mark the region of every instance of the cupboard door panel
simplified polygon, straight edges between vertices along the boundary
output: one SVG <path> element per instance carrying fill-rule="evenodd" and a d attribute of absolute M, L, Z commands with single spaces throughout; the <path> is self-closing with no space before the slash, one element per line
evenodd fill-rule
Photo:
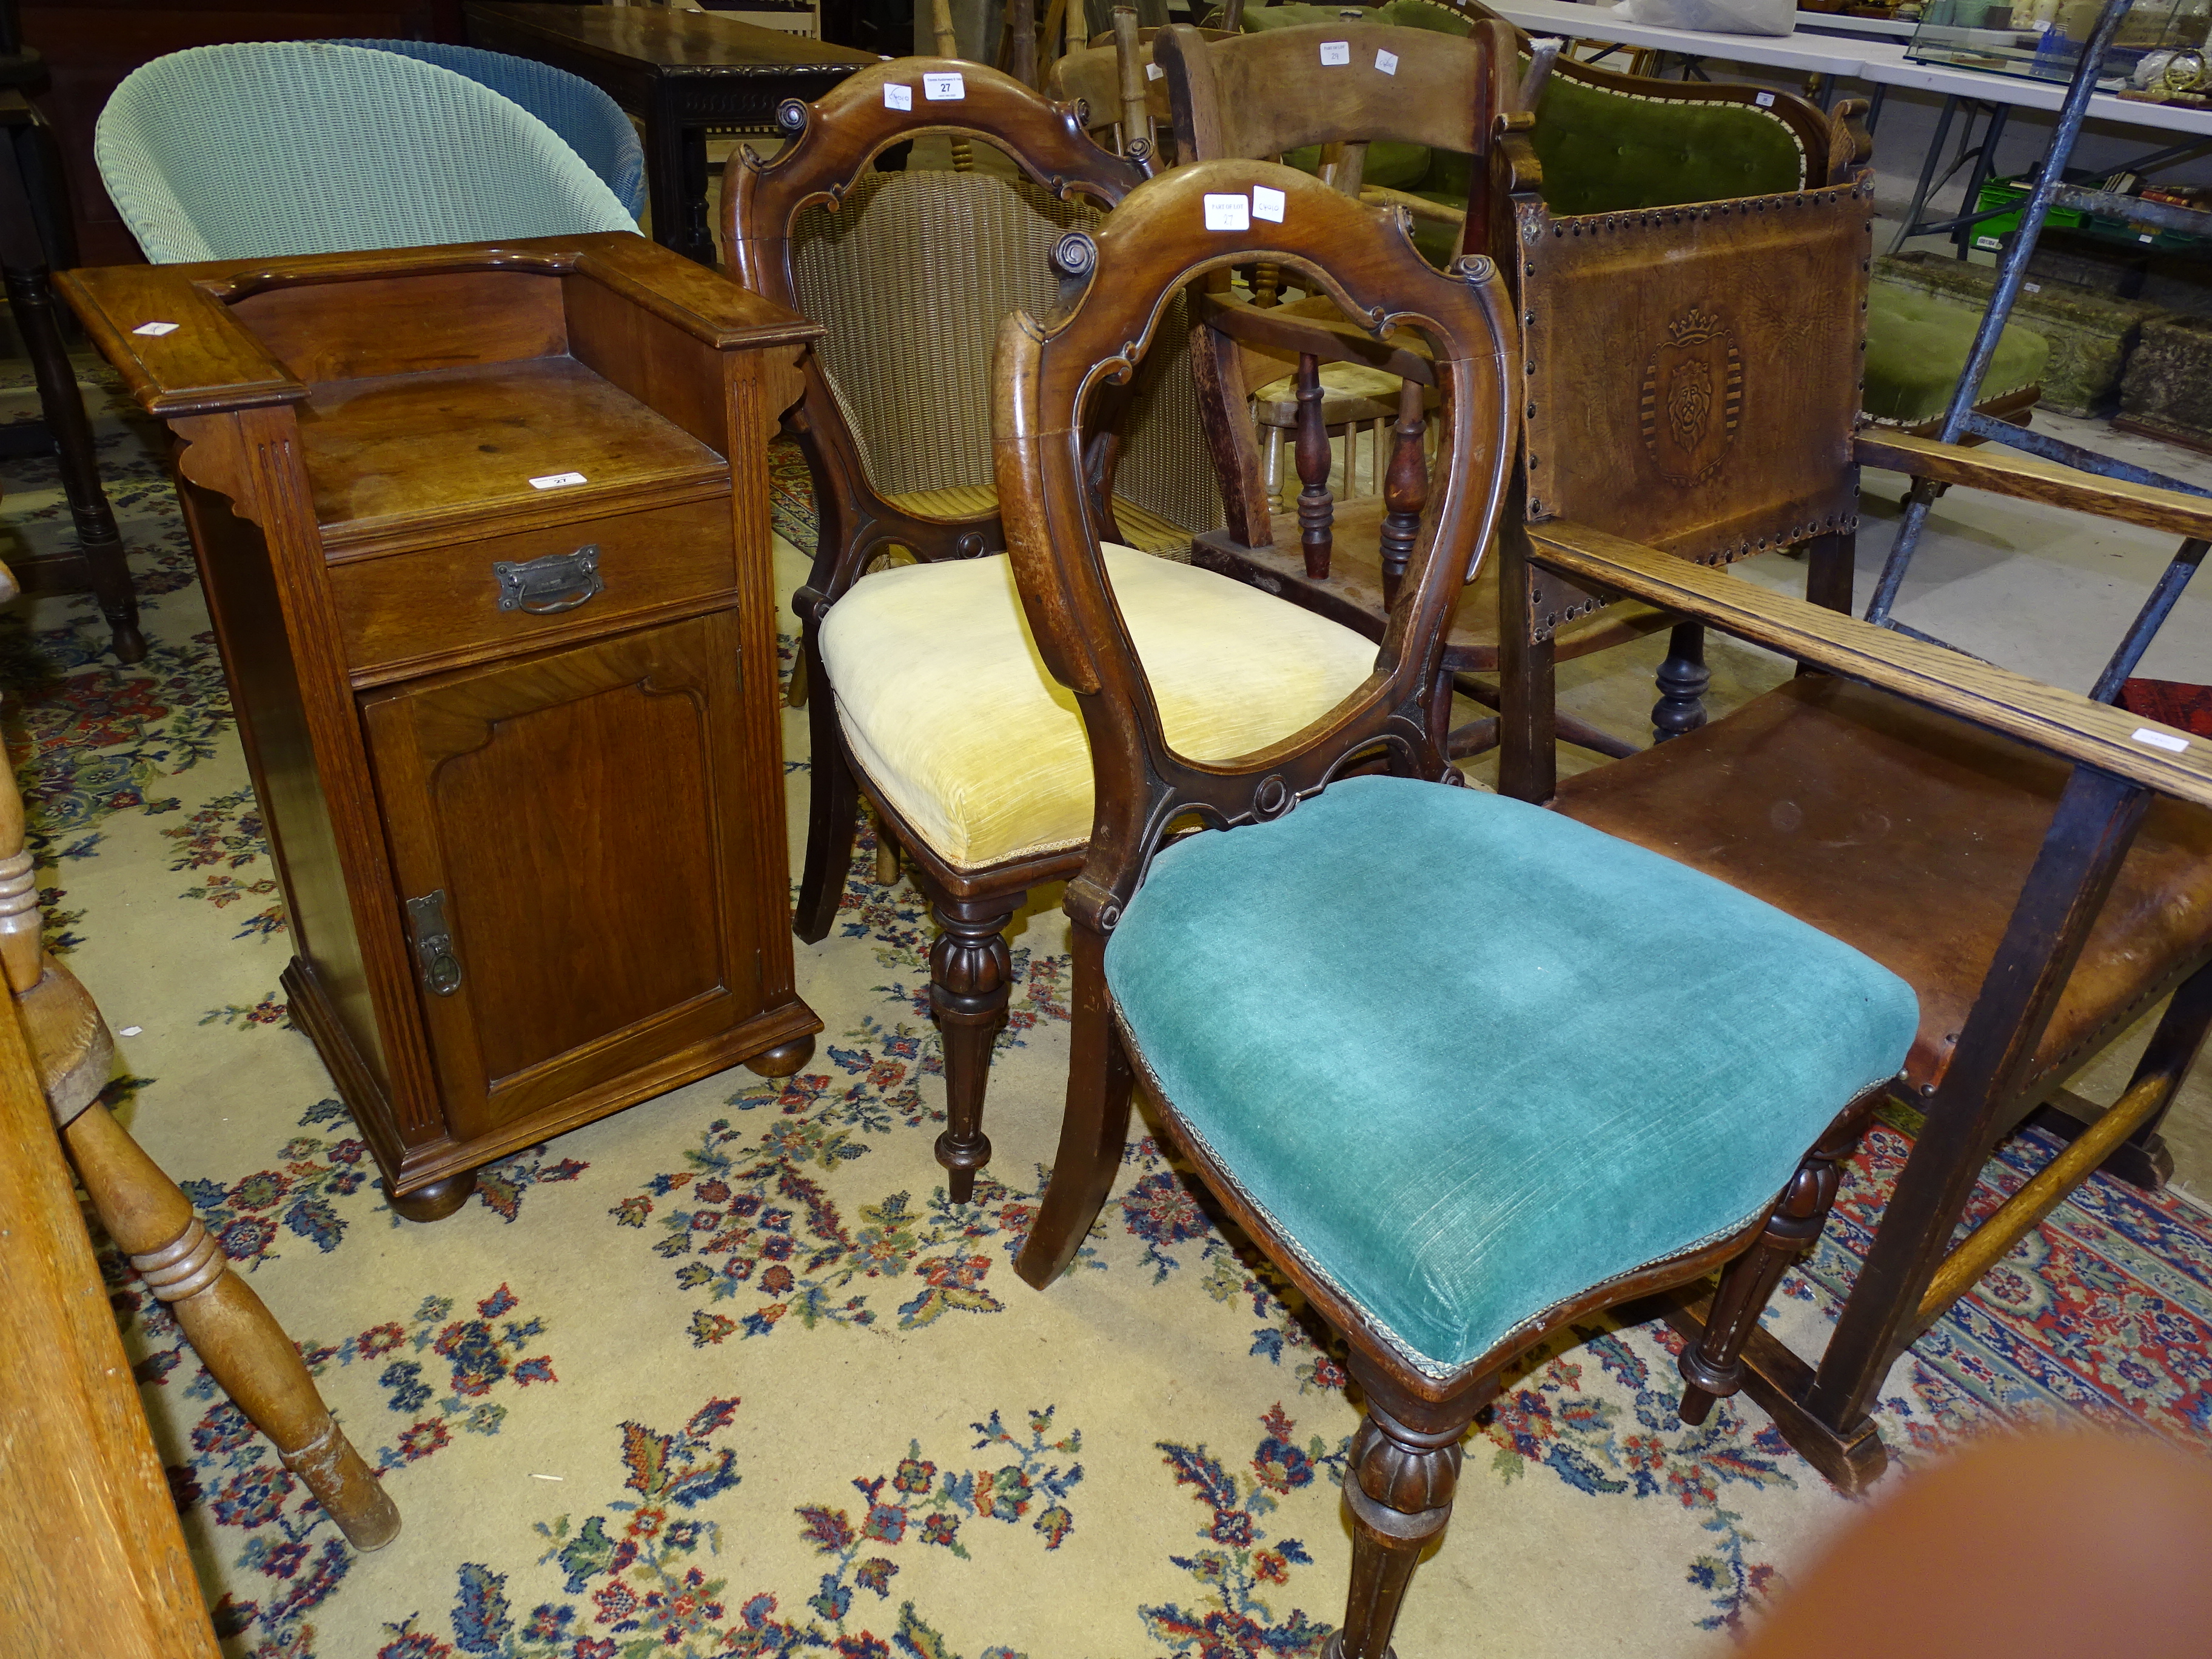
<path fill-rule="evenodd" d="M 417 939 L 442 922 L 459 977 L 446 994 L 417 981 L 455 1136 L 477 1134 L 582 1091 L 619 1083 L 624 1073 L 733 1026 L 759 1009 L 754 916 L 744 913 L 735 800 L 738 629 L 726 611 L 505 665 L 414 683 L 362 702 L 395 860 Z M 420 902 L 443 895 L 431 914 Z"/>

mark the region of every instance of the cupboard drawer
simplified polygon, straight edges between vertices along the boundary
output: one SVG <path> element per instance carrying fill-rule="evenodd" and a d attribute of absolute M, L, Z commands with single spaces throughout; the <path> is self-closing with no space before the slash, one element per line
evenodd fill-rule
<path fill-rule="evenodd" d="M 660 609 L 728 595 L 736 585 L 730 501 L 723 496 L 497 537 L 335 563 L 329 576 L 355 683 L 376 683 L 602 631 L 608 623 Z"/>

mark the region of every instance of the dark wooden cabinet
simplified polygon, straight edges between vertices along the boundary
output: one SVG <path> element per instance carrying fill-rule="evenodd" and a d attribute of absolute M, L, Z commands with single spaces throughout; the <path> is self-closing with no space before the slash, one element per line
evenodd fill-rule
<path fill-rule="evenodd" d="M 168 420 L 179 442 L 180 489 L 287 901 L 297 953 L 283 979 L 295 1022 L 315 1041 L 382 1164 L 397 1208 L 424 1219 L 459 1206 L 480 1164 L 740 1061 L 776 1076 L 803 1064 L 819 1024 L 793 990 L 764 444 L 800 386 L 795 360 L 812 326 L 641 237 L 612 234 L 459 248 L 70 273 L 61 285 L 146 408 Z"/>

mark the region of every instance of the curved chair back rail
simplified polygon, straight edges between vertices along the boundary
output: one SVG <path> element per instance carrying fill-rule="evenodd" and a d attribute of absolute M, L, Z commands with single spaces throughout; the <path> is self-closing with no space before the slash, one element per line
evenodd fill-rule
<path fill-rule="evenodd" d="M 643 147 L 636 129 L 618 105 L 599 88 L 574 74 L 529 58 L 476 48 L 430 41 L 358 39 L 337 40 L 336 44 L 396 53 L 454 71 L 511 100 L 551 128 L 613 192 L 635 221 L 645 211 L 646 192 Z"/>
<path fill-rule="evenodd" d="M 1261 161 L 1221 161 L 1181 167 L 1153 181 L 1099 232 L 1094 273 L 1067 313 L 1048 327 L 1024 315 L 1009 317 L 1001 333 L 994 407 L 998 480 L 1011 556 L 1037 647 L 1052 673 L 1077 693 L 1100 783 L 1089 859 L 1064 899 L 1071 917 L 1104 932 L 1135 890 L 1169 822 L 1192 810 L 1219 827 L 1279 816 L 1357 757 L 1384 747 L 1400 774 L 1437 779 L 1449 771 L 1423 714 L 1436 684 L 1445 623 L 1498 523 L 1513 436 L 1504 388 L 1517 382 L 1518 348 L 1505 287 L 1487 259 L 1471 260 L 1460 276 L 1437 272 L 1404 236 L 1376 237 L 1381 214 L 1292 169 Z M 1472 464 L 1444 469 L 1369 680 L 1320 723 L 1240 761 L 1196 764 L 1170 749 L 1137 653 L 1112 597 L 1085 486 L 1082 434 L 1086 399 L 1158 342 L 1170 295 L 1216 270 L 1255 259 L 1280 263 L 1305 275 L 1378 337 L 1411 325 L 1428 336 L 1443 401 L 1440 447 Z M 1206 198 L 1257 188 L 1284 191 L 1284 220 L 1233 238 L 1205 228 Z M 1162 294 L 1140 338 L 1128 339 L 1125 293 Z"/>
<path fill-rule="evenodd" d="M 134 70 L 109 100 L 95 131 L 95 154 L 104 184 L 151 262 L 164 263 L 437 245 L 636 228 L 623 204 L 552 129 L 508 99 L 453 71 L 387 52 L 319 42 L 217 45 L 173 53 Z"/>

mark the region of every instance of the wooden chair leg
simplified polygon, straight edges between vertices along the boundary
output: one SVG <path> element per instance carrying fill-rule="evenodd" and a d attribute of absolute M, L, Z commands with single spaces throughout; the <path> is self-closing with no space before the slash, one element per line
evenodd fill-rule
<path fill-rule="evenodd" d="M 1449 1523 L 1462 1459 L 1461 1443 L 1475 1412 L 1494 1390 L 1494 1378 L 1440 1405 L 1419 1401 L 1402 1395 L 1354 1349 L 1350 1369 L 1365 1394 L 1367 1415 L 1353 1440 L 1342 1489 L 1353 1519 L 1353 1557 L 1345 1620 L 1324 1650 L 1324 1659 L 1390 1659 L 1389 1641 L 1403 1598 L 1420 1556 Z"/>
<path fill-rule="evenodd" d="M 882 812 L 874 812 L 873 817 L 877 842 L 873 864 L 873 874 L 876 883 L 885 887 L 895 886 L 899 879 L 901 869 L 901 850 L 896 834 Z"/>
<path fill-rule="evenodd" d="M 352 1544 L 363 1551 L 379 1549 L 396 1537 L 401 1523 L 397 1507 L 329 1413 L 296 1349 L 256 1294 L 239 1279 L 180 1190 L 100 1105 L 94 1104 L 77 1115 L 64 1131 L 66 1145 L 99 1217 L 157 1298 L 167 1305 L 210 1373 L 246 1416 L 275 1444 L 284 1466 L 300 1476 Z"/>
<path fill-rule="evenodd" d="M 809 627 L 806 657 L 818 688 L 809 704 L 811 759 L 808 842 L 799 893 L 794 911 L 793 931 L 799 939 L 811 945 L 827 936 L 841 905 L 851 860 L 860 803 L 858 787 L 845 755 L 843 738 L 825 677 L 820 675 L 818 652 L 812 627 Z"/>
<path fill-rule="evenodd" d="M 1104 1202 L 1121 1169 L 1131 1108 L 1134 1073 L 1109 1009 L 1103 974 L 1103 937 L 1092 929 L 1071 922 L 1073 998 L 1071 1052 L 1063 1123 L 1050 1179 L 1015 1267 L 1023 1280 L 1042 1290 L 1071 1263 Z"/>
<path fill-rule="evenodd" d="M 810 678 L 805 654 L 803 650 L 796 656 L 786 690 L 785 702 L 787 707 L 795 709 L 806 708 L 808 702 Z"/>
<path fill-rule="evenodd" d="M 935 895 L 932 909 L 940 932 L 931 952 L 931 1000 L 943 1037 L 948 1123 L 935 1144 L 935 1157 L 947 1172 L 948 1195 L 954 1204 L 972 1201 L 975 1170 L 988 1163 L 992 1147 L 981 1127 L 982 1108 L 994 1039 L 1006 1022 L 1011 985 L 1011 959 L 1003 933 L 1026 896 L 1018 893 L 963 899 Z"/>
<path fill-rule="evenodd" d="M 1840 1185 L 1839 1163 L 1854 1148 L 1871 1106 L 1848 1111 L 1837 1121 L 1801 1164 L 1755 1243 L 1724 1270 L 1701 1338 L 1686 1347 L 1679 1364 L 1686 1382 L 1679 1414 L 1683 1423 L 1693 1426 L 1705 1422 L 1714 1400 L 1738 1393 L 1747 1378 L 1743 1352 L 1784 1271 L 1816 1243 Z"/>
<path fill-rule="evenodd" d="M 112 632 L 112 647 L 119 662 L 131 664 L 143 660 L 147 650 L 123 542 L 99 476 L 93 437 L 79 387 L 59 331 L 46 271 L 9 269 L 4 277 L 7 296 L 30 356 L 43 414 L 58 447 L 60 475 L 91 591 Z"/>
<path fill-rule="evenodd" d="M 1656 684 L 1662 695 L 1652 711 L 1655 743 L 1662 743 L 1703 726 L 1707 718 L 1702 700 L 1712 678 L 1705 662 L 1704 628 L 1698 623 L 1685 623 L 1672 628 L 1668 654 L 1656 672 Z"/>

